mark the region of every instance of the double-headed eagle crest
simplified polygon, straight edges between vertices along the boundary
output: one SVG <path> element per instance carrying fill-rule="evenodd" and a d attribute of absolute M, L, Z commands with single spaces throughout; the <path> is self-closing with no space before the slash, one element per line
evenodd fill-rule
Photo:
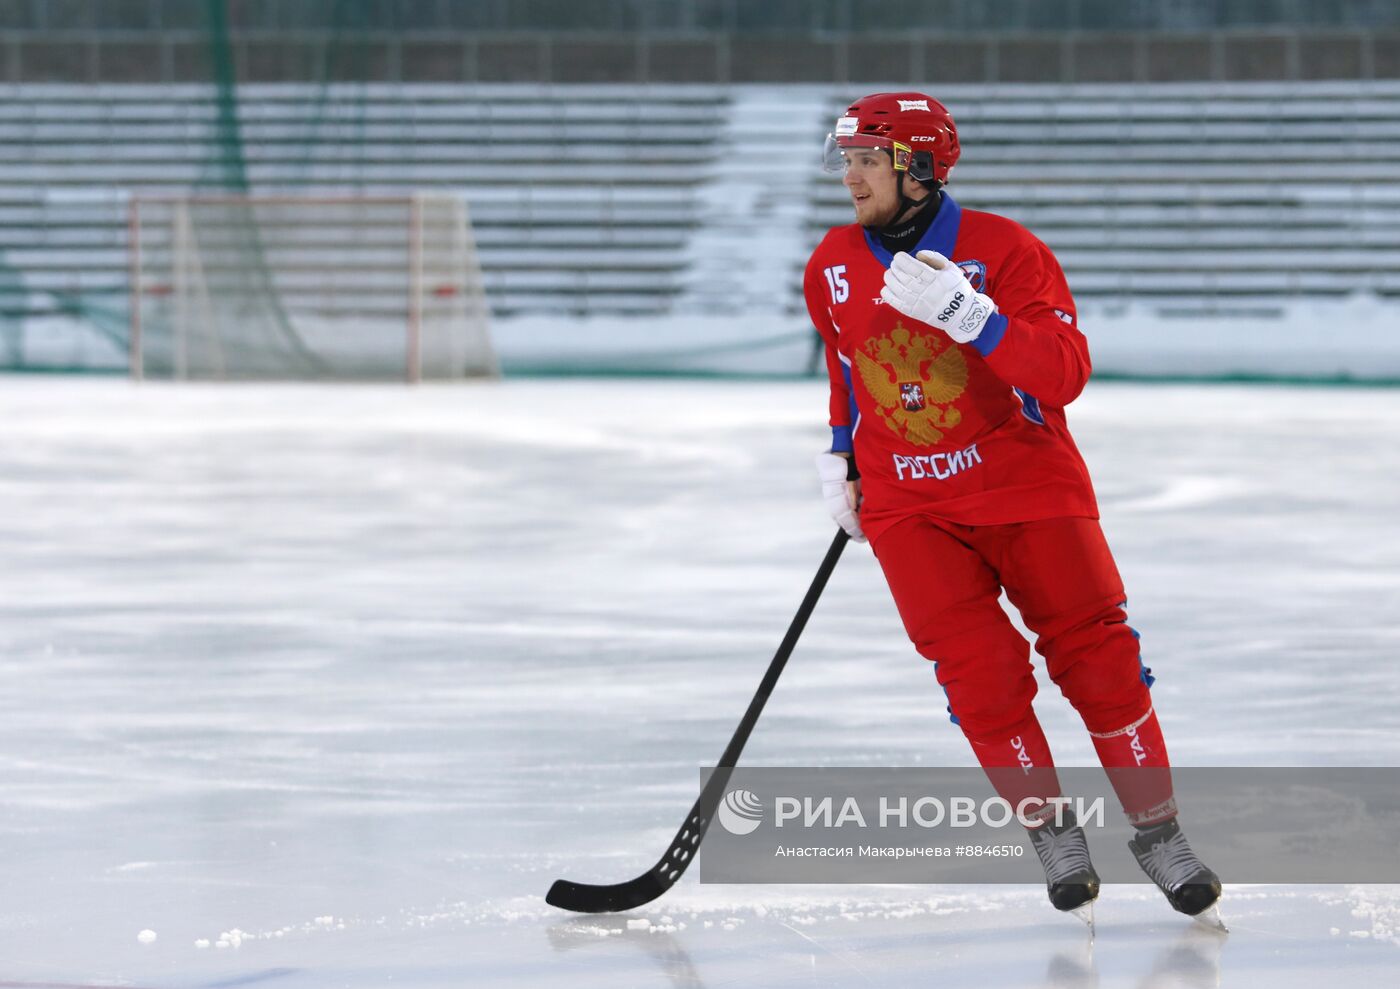
<path fill-rule="evenodd" d="M 962 418 L 960 411 L 950 406 L 965 390 L 968 379 L 968 368 L 959 347 L 935 334 L 914 335 L 899 322 L 887 336 L 870 340 L 853 354 L 863 384 L 877 405 L 877 415 L 902 438 L 916 446 L 933 446 L 943 439 L 944 431 L 958 425 Z M 940 342 L 947 344 L 940 350 Z"/>

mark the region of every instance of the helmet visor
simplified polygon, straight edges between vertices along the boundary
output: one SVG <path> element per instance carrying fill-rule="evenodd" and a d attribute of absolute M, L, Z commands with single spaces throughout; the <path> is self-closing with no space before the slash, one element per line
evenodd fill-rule
<path fill-rule="evenodd" d="M 828 134 L 824 143 L 822 162 L 824 171 L 835 174 L 844 174 L 858 168 L 888 169 L 892 162 L 890 143 L 887 139 L 869 136 L 855 138 Z"/>
<path fill-rule="evenodd" d="M 833 174 L 840 174 L 845 171 L 846 163 L 835 135 L 829 132 L 826 136 L 822 152 L 822 165 L 825 172 Z"/>

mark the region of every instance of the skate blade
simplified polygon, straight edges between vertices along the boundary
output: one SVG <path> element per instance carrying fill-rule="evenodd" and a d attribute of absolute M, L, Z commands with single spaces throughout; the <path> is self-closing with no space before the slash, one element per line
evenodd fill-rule
<path fill-rule="evenodd" d="M 1192 918 L 1196 923 L 1208 930 L 1229 934 L 1229 929 L 1223 920 L 1218 905 L 1213 905 Z"/>
<path fill-rule="evenodd" d="M 1094 937 L 1095 931 L 1094 902 L 1092 900 L 1084 904 L 1069 911 L 1067 911 L 1086 924 L 1090 937 Z"/>

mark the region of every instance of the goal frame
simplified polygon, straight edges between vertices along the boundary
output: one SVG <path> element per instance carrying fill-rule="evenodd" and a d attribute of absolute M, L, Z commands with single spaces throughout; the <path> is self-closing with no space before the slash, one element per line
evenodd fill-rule
<path fill-rule="evenodd" d="M 130 376 L 138 382 L 145 379 L 143 344 L 143 301 L 149 290 L 143 285 L 142 207 L 176 210 L 182 206 L 353 206 L 406 206 L 407 278 L 404 336 L 404 380 L 411 385 L 422 381 L 423 265 L 423 208 L 425 201 L 450 197 L 449 193 L 416 191 L 401 195 L 309 195 L 161 194 L 157 195 L 135 194 L 128 198 L 128 304 L 130 320 L 128 358 Z M 470 248 L 475 252 L 468 205 L 459 199 Z"/>

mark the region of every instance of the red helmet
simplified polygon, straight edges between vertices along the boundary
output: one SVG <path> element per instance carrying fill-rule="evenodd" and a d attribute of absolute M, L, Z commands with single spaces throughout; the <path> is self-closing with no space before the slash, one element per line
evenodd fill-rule
<path fill-rule="evenodd" d="M 960 147 L 954 120 L 943 105 L 925 94 L 914 92 L 872 94 L 853 103 L 837 121 L 834 132 L 827 135 L 823 158 L 826 171 L 841 172 L 844 168 L 841 149 L 849 147 L 880 147 L 888 152 L 896 170 L 907 171 L 914 179 L 944 184 L 959 157 Z"/>

